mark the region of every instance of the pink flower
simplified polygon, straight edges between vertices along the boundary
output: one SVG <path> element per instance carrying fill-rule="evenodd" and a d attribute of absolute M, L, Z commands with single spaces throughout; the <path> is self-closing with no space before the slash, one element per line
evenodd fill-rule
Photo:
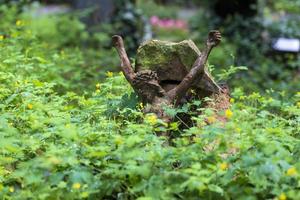
<path fill-rule="evenodd" d="M 187 29 L 187 25 L 186 21 L 182 20 L 176 20 L 175 25 L 177 28 L 182 29 Z"/>
<path fill-rule="evenodd" d="M 175 24 L 175 20 L 171 19 L 166 19 L 164 23 L 165 26 L 163 27 L 168 28 L 173 28 Z"/>
<path fill-rule="evenodd" d="M 157 16 L 153 16 L 150 18 L 150 22 L 152 26 L 154 26 L 167 29 L 185 29 L 185 31 L 188 27 L 187 22 L 183 20 L 167 19 L 161 19 Z"/>
<path fill-rule="evenodd" d="M 151 25 L 155 26 L 159 24 L 160 20 L 157 16 L 152 16 L 150 19 L 150 21 Z"/>

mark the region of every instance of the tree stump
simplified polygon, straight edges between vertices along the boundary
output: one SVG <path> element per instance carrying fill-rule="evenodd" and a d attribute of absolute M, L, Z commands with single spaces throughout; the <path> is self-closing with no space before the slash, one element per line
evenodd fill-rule
<path fill-rule="evenodd" d="M 133 69 L 129 60 L 124 46 L 123 39 L 119 36 L 113 36 L 113 43 L 118 52 L 121 62 L 122 71 L 126 79 L 131 85 L 142 101 L 146 105 L 144 112 L 150 112 L 155 114 L 166 122 L 173 121 L 172 117 L 167 115 L 164 110 L 164 106 L 173 107 L 177 107 L 182 105 L 190 99 L 191 90 L 193 90 L 197 97 L 201 99 L 205 97 L 213 97 L 218 104 L 225 104 L 221 108 L 225 107 L 229 104 L 228 91 L 221 88 L 213 79 L 205 67 L 209 55 L 212 49 L 218 45 L 221 40 L 221 36 L 220 32 L 214 30 L 209 33 L 206 43 L 205 49 L 201 52 L 191 40 L 187 40 L 177 43 L 163 42 L 165 41 L 152 40 L 144 43 L 137 49 L 136 64 L 136 68 Z"/>

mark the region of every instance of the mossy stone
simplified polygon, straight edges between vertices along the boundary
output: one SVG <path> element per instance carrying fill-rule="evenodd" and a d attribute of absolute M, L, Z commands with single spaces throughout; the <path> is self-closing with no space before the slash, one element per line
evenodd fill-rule
<path fill-rule="evenodd" d="M 185 77 L 192 67 L 194 63 L 198 57 L 201 53 L 200 51 L 192 40 L 186 40 L 177 43 L 157 40 L 151 40 L 141 44 L 137 51 L 136 62 L 136 66 L 135 71 L 137 72 L 145 70 L 150 70 L 156 72 L 161 85 L 166 91 L 173 89 Z M 193 88 L 199 90 L 195 92 L 200 95 L 206 95 L 209 93 L 215 93 L 220 91 L 220 87 L 218 85 L 213 79 L 209 72 L 205 69 L 204 75 L 200 81 L 196 83 Z"/>
<path fill-rule="evenodd" d="M 149 70 L 156 71 L 158 75 L 159 80 L 164 81 L 164 80 L 181 81 L 191 68 L 197 58 L 200 54 L 200 51 L 192 40 L 185 40 L 181 42 L 176 43 L 157 40 L 150 40 L 140 45 L 137 51 L 136 62 L 136 71 Z"/>

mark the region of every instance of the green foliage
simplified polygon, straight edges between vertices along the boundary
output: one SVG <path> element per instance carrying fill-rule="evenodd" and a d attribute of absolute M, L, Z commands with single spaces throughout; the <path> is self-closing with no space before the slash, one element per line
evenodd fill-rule
<path fill-rule="evenodd" d="M 104 48 L 104 46 L 98 45 L 97 48 L 84 48 L 81 44 L 90 42 L 87 39 L 88 34 L 85 29 L 83 24 L 76 18 L 70 15 L 50 15 L 35 17 L 32 10 L 26 14 L 18 14 L 16 7 L 7 8 L 5 5 L 0 7 L 3 12 L 3 16 L 0 20 L 1 26 L 0 34 L 2 38 L 0 44 L 1 53 L 0 57 L 2 64 L 0 68 L 8 72 L 17 73 L 25 77 L 33 76 L 38 76 L 40 81 L 50 81 L 55 80 L 59 92 L 63 92 L 66 90 L 71 90 L 79 92 L 83 92 L 83 88 L 88 89 L 92 89 L 98 80 L 105 77 L 105 71 L 109 69 L 114 70 L 111 66 L 116 66 L 119 60 L 110 58 L 116 56 L 116 52 Z M 103 38 L 91 36 L 92 40 L 98 41 L 101 44 L 107 43 L 107 37 Z"/>
<path fill-rule="evenodd" d="M 157 27 L 153 28 L 153 30 L 156 35 L 155 39 L 156 38 L 160 40 L 171 41 L 175 42 L 179 42 L 184 40 L 188 38 L 189 38 L 189 32 L 188 30 L 176 29 L 169 29 Z"/>
<path fill-rule="evenodd" d="M 60 47 L 76 45 L 80 45 L 82 41 L 87 40 L 88 34 L 85 29 L 85 25 L 76 18 L 70 15 L 61 14 L 59 15 L 48 15 L 32 17 L 34 14 L 29 12 L 23 17 L 28 25 L 25 28 L 31 31 L 40 39 L 50 44 L 61 45 L 57 47 Z"/>
<path fill-rule="evenodd" d="M 224 69 L 225 66 L 236 65 L 247 65 L 249 70 L 239 74 L 229 81 L 232 86 L 242 86 L 249 91 L 263 91 L 269 88 L 280 90 L 285 90 L 291 93 L 295 93 L 299 84 L 299 78 L 297 74 L 300 68 L 299 61 L 300 58 L 298 54 L 275 52 L 272 48 L 272 43 L 275 38 L 283 37 L 290 38 L 299 38 L 299 17 L 292 13 L 298 13 L 293 11 L 299 9 L 298 0 L 288 2 L 284 0 L 274 1 L 259 0 L 257 5 L 258 14 L 252 17 L 248 17 L 242 16 L 243 13 L 228 16 L 227 18 L 222 19 L 218 16 L 208 7 L 214 5 L 214 1 L 209 5 L 203 9 L 199 9 L 198 15 L 191 19 L 191 27 L 194 31 L 193 37 L 200 42 L 204 41 L 208 31 L 214 29 L 220 29 L 224 37 L 221 45 L 216 50 L 210 59 L 210 63 L 220 68 L 216 68 L 217 72 Z M 231 54 L 236 55 L 233 61 Z"/>
<path fill-rule="evenodd" d="M 133 57 L 139 45 L 143 41 L 150 30 L 147 30 L 148 28 L 147 22 L 145 18 L 143 13 L 135 6 L 135 1 L 121 0 L 116 0 L 115 3 L 116 9 L 115 14 L 110 22 L 112 26 L 113 31 L 111 35 L 117 34 L 122 36 L 124 39 L 128 54 Z"/>
<path fill-rule="evenodd" d="M 137 7 L 142 10 L 144 14 L 148 17 L 154 16 L 154 15 L 159 17 L 162 18 L 177 18 L 177 13 L 179 9 L 179 7 L 170 5 L 169 4 L 167 8 L 164 6 L 160 5 L 156 3 L 152 0 L 137 0 Z"/>
<path fill-rule="evenodd" d="M 268 3 L 277 11 L 283 11 L 283 10 L 289 13 L 299 14 L 300 10 L 300 1 L 298 0 L 289 1 L 287 0 L 282 0 L 274 2 L 269 1 Z"/>
<path fill-rule="evenodd" d="M 190 108 L 196 106 L 202 111 L 203 115 L 194 115 L 192 126 L 186 126 L 182 130 L 180 120 L 169 125 L 164 123 L 153 115 L 144 115 L 132 90 L 122 75 L 110 72 L 106 74 L 106 80 L 98 84 L 89 84 L 84 81 L 87 77 L 82 51 L 74 46 L 62 47 L 60 40 L 52 40 L 53 44 L 43 37 L 39 37 L 26 26 L 27 21 L 14 14 L 14 9 L 7 11 L 5 7 L 0 7 L 8 14 L 0 19 L 7 28 L 1 30 L 0 50 L 0 199 L 180 199 L 299 199 L 300 155 L 300 93 L 292 94 L 292 98 L 287 101 L 284 93 L 278 94 L 278 98 L 272 98 L 274 92 L 270 90 L 264 97 L 257 93 L 247 94 L 238 88 L 233 91 L 231 109 L 217 114 L 225 118 L 227 123 L 217 120 L 210 109 L 200 109 L 202 102 L 196 101 L 182 108 L 167 111 L 172 114 L 192 112 Z M 166 130 L 174 137 L 168 146 L 168 138 L 155 135 Z M 233 68 L 219 77 L 225 78 L 238 68 Z M 75 93 L 76 90 L 84 90 L 86 95 Z M 89 78 L 94 80 L 95 75 Z"/>
<path fill-rule="evenodd" d="M 53 84 L 24 79 L 11 73 L 1 71 L 1 115 L 0 120 L 1 140 L 1 197 L 8 199 L 90 199 L 119 198 L 126 199 L 144 197 L 155 199 L 192 199 L 210 197 L 210 199 L 260 199 L 273 198 L 283 193 L 291 199 L 298 199 L 300 194 L 298 188 L 299 152 L 300 117 L 299 94 L 295 95 L 291 103 L 268 97 L 263 97 L 256 93 L 246 96 L 239 89 L 232 92 L 236 102 L 231 107 L 232 115 L 225 125 L 219 122 L 208 125 L 204 119 L 210 116 L 211 111 L 205 111 L 206 115 L 197 116 L 193 120 L 195 125 L 182 131 L 180 137 L 175 138 L 172 146 L 165 146 L 166 138 L 156 136 L 153 130 L 176 130 L 176 124 L 172 124 L 168 127 L 155 119 L 143 120 L 143 114 L 136 108 L 122 107 L 124 100 L 123 94 L 131 91 L 123 76 L 114 76 L 97 86 L 98 90 L 89 98 L 79 96 L 74 93 L 58 96 L 53 89 Z"/>
<path fill-rule="evenodd" d="M 230 66 L 228 70 L 222 70 L 221 73 L 217 74 L 218 81 L 225 81 L 230 80 L 228 79 L 239 71 L 246 70 L 248 70 L 248 68 L 244 66 L 240 66 L 236 67 L 234 66 Z"/>

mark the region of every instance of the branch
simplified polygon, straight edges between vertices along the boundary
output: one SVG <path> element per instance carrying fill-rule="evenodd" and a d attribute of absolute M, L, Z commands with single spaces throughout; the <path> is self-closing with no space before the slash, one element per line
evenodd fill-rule
<path fill-rule="evenodd" d="M 121 36 L 115 35 L 112 37 L 112 41 L 114 46 L 118 52 L 121 62 L 121 68 L 124 75 L 128 82 L 133 86 L 133 80 L 135 76 L 134 70 L 132 68 L 130 61 L 128 57 L 125 49 L 123 40 Z"/>
<path fill-rule="evenodd" d="M 206 44 L 206 47 L 203 53 L 198 57 L 189 73 L 186 75 L 179 85 L 170 91 L 168 93 L 169 98 L 170 97 L 172 101 L 176 100 L 175 106 L 176 105 L 178 105 L 180 101 L 185 95 L 190 88 L 191 88 L 193 84 L 196 80 L 200 80 L 203 76 L 205 72 L 205 65 L 209 55 L 213 47 L 217 46 L 220 43 L 221 39 L 221 35 L 219 31 L 210 31 Z"/>

